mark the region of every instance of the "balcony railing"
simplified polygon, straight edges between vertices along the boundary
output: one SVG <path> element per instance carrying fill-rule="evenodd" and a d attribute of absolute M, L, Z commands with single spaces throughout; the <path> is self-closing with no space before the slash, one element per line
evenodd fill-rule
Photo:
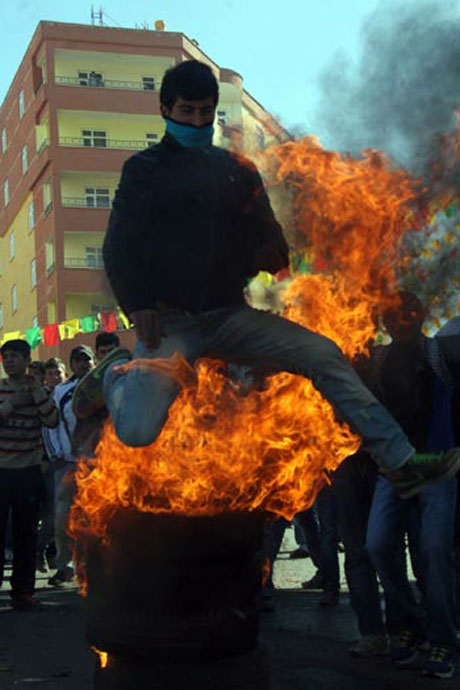
<path fill-rule="evenodd" d="M 93 269 L 100 270 L 104 267 L 102 258 L 90 257 L 92 258 L 84 257 L 64 257 L 64 268 L 76 268 Z"/>
<path fill-rule="evenodd" d="M 97 148 L 103 148 L 137 150 L 142 150 L 148 147 L 151 142 L 147 142 L 146 140 L 129 140 L 105 139 L 101 137 L 91 140 L 87 137 L 59 137 L 59 146 L 72 147 Z"/>
<path fill-rule="evenodd" d="M 67 207 L 85 208 L 98 209 L 108 209 L 112 207 L 112 199 L 96 199 L 95 201 L 84 198 L 78 197 L 62 197 L 62 206 Z"/>
<path fill-rule="evenodd" d="M 56 76 L 55 79 L 55 83 L 59 85 L 70 86 L 74 86 L 88 88 L 104 88 L 122 90 L 145 91 L 150 92 L 159 90 L 159 83 L 145 83 L 141 81 L 127 81 L 107 79 L 101 79 L 97 78 L 92 80 L 89 76 L 87 80 L 76 77 Z"/>

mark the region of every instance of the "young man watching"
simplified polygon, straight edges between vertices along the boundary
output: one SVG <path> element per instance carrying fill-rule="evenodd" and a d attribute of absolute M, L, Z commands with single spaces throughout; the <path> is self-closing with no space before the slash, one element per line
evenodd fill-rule
<path fill-rule="evenodd" d="M 120 341 L 118 337 L 115 333 L 108 333 L 104 332 L 97 335 L 95 341 L 95 350 L 96 360 L 100 362 L 111 352 L 116 349 L 120 347 Z"/>
<path fill-rule="evenodd" d="M 48 585 L 59 586 L 66 582 L 72 582 L 74 575 L 74 571 L 71 565 L 72 557 L 72 541 L 67 533 L 70 512 L 76 488 L 74 477 L 77 467 L 78 456 L 73 440 L 73 436 L 76 420 L 72 410 L 71 400 L 77 383 L 94 367 L 94 354 L 91 348 L 85 345 L 78 345 L 71 350 L 69 361 L 73 376 L 67 381 L 57 386 L 54 391 L 54 399 L 59 410 L 61 419 L 57 428 L 52 430 L 49 435 L 49 456 L 55 467 L 55 536 L 57 552 L 55 562 L 57 571 L 48 581 Z"/>
<path fill-rule="evenodd" d="M 42 451 L 41 426 L 56 427 L 59 421 L 59 414 L 52 399 L 43 387 L 38 385 L 33 377 L 27 374 L 30 358 L 30 346 L 24 340 L 10 340 L 3 344 L 0 351 L 7 378 L 0 381 L 0 583 L 3 578 L 4 554 L 4 538 L 9 511 L 12 515 L 14 557 L 11 581 L 11 594 L 13 607 L 20 610 L 28 610 L 37 606 L 34 598 L 37 531 L 41 497 L 43 488 L 41 467 Z"/>
<path fill-rule="evenodd" d="M 108 408 L 104 405 L 97 409 L 90 415 L 83 418 L 77 418 L 73 436 L 74 444 L 79 455 L 87 457 L 94 457 L 95 451 L 101 437 L 103 427 L 109 415 Z M 118 336 L 114 333 L 100 333 L 96 336 L 95 345 L 96 361 L 101 362 L 113 351 L 120 347 L 120 342 Z"/>
<path fill-rule="evenodd" d="M 52 357 L 45 362 L 45 374 L 44 385 L 49 391 L 53 391 L 55 387 L 66 379 L 66 367 L 63 361 L 57 357 Z"/>
<path fill-rule="evenodd" d="M 274 274 L 288 265 L 288 247 L 274 215 L 259 174 L 252 163 L 225 150 L 212 146 L 213 125 L 218 99 L 218 85 L 210 67 L 197 61 L 186 61 L 165 72 L 160 94 L 160 110 L 166 122 L 166 135 L 160 143 L 132 157 L 125 163 L 113 207 L 103 249 L 106 274 L 119 303 L 134 324 L 138 340 L 133 357 L 166 358 L 179 351 L 190 364 L 204 356 L 307 376 L 353 430 L 362 436 L 364 446 L 404 496 L 417 491 L 428 483 L 453 474 L 460 466 L 460 451 L 419 458 L 398 424 L 363 385 L 334 342 L 279 316 L 249 308 L 244 299 L 244 288 L 249 278 L 264 270 Z M 155 440 L 167 417 L 169 408 L 179 392 L 178 384 L 155 371 L 125 370 L 117 366 L 130 360 L 130 352 L 119 350 L 110 354 L 77 389 L 73 405 L 77 417 L 90 415 L 106 401 L 118 438 L 128 446 L 147 446 Z"/>

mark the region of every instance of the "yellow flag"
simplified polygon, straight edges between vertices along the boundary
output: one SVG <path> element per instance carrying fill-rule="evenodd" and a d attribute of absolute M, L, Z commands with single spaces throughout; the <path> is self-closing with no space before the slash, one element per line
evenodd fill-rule
<path fill-rule="evenodd" d="M 2 345 L 6 342 L 10 340 L 13 340 L 18 339 L 22 336 L 20 331 L 15 331 L 13 332 L 5 333 L 1 343 Z"/>
<path fill-rule="evenodd" d="M 58 325 L 59 335 L 61 340 L 70 339 L 74 338 L 81 330 L 80 325 L 80 319 L 71 319 L 65 321 Z"/>
<path fill-rule="evenodd" d="M 124 313 L 119 307 L 118 309 L 118 315 L 122 322 L 125 328 L 125 329 L 129 329 L 131 325 L 129 320 Z"/>

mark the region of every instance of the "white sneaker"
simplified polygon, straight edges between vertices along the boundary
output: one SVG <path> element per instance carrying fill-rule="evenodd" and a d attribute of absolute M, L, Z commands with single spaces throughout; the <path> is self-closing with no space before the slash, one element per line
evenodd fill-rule
<path fill-rule="evenodd" d="M 352 656 L 364 658 L 366 657 L 381 656 L 388 655 L 389 651 L 389 638 L 385 635 L 365 635 L 350 648 L 349 652 Z"/>

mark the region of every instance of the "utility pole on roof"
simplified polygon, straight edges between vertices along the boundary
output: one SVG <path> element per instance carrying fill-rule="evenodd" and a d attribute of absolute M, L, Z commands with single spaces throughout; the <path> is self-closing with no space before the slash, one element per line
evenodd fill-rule
<path fill-rule="evenodd" d="M 91 22 L 93 26 L 96 24 L 96 20 L 98 20 L 100 26 L 104 26 L 103 14 L 104 14 L 102 6 L 99 7 L 99 11 L 95 11 L 94 5 L 92 5 L 91 8 Z"/>

